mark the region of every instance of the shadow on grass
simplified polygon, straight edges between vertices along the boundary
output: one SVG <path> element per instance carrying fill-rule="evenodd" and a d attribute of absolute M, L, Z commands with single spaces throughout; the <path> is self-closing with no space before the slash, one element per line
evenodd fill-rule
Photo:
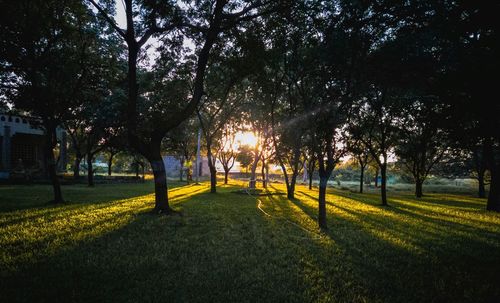
<path fill-rule="evenodd" d="M 173 207 L 183 207 L 184 217 L 159 216 L 144 212 L 141 206 L 131 206 L 134 214 L 127 222 L 109 231 L 79 242 L 72 247 L 58 248 L 56 252 L 43 258 L 38 257 L 36 262 L 21 264 L 17 270 L 9 273 L 2 272 L 2 281 L 7 281 L 0 286 L 3 298 L 13 301 L 56 301 L 61 298 L 70 301 L 147 301 L 163 302 L 167 300 L 184 301 L 238 301 L 242 298 L 265 301 L 268 297 L 277 296 L 276 291 L 283 296 L 290 296 L 290 289 L 295 288 L 294 280 L 279 280 L 291 276 L 287 273 L 275 279 L 268 279 L 274 275 L 266 272 L 266 267 L 275 265 L 286 270 L 289 259 L 276 256 L 275 250 L 267 249 L 270 241 L 274 241 L 267 220 L 258 215 L 255 209 L 255 199 L 251 197 L 240 197 L 237 204 L 228 199 L 227 191 L 235 188 L 227 187 L 220 196 L 199 192 L 174 200 Z M 123 213 L 115 211 L 114 216 L 123 217 Z M 273 287 L 269 288 L 269 282 L 273 283 Z"/>
<path fill-rule="evenodd" d="M 122 199 L 142 196 L 154 192 L 154 184 L 150 181 L 144 183 L 122 184 L 104 184 L 94 187 L 90 187 L 81 184 L 62 187 L 63 195 L 66 202 L 61 204 L 49 204 L 47 201 L 51 200 L 53 196 L 52 187 L 49 185 L 19 185 L 0 188 L 0 195 L 2 198 L 0 201 L 0 214 L 31 209 L 54 209 L 67 207 L 71 205 L 106 203 Z M 175 188 L 184 185 L 183 183 L 171 182 L 168 187 Z"/>
<path fill-rule="evenodd" d="M 341 194 L 334 192 L 337 197 L 327 194 L 328 216 L 330 230 L 325 233 L 347 250 L 350 257 L 361 256 L 357 260 L 369 269 L 360 268 L 360 272 L 375 274 L 368 268 L 385 271 L 385 275 L 380 276 L 381 281 L 397 280 L 394 285 L 381 283 L 373 289 L 392 289 L 396 285 L 406 288 L 398 281 L 404 281 L 415 286 L 415 277 L 421 276 L 422 281 L 428 281 L 419 288 L 412 287 L 412 293 L 424 289 L 427 293 L 420 293 L 419 296 L 445 300 L 464 301 L 481 301 L 478 297 L 487 298 L 498 298 L 499 293 L 490 288 L 489 293 L 483 289 L 471 290 L 469 286 L 482 279 L 486 276 L 493 279 L 498 266 L 490 252 L 500 250 L 500 238 L 498 234 L 500 223 L 496 214 L 479 214 L 471 208 L 477 208 L 477 204 L 472 201 L 476 206 L 468 206 L 469 200 L 460 201 L 461 197 L 453 196 L 454 202 L 436 202 L 439 197 L 433 197 L 430 203 L 424 205 L 418 200 L 401 201 L 391 200 L 389 208 L 381 206 L 376 196 L 369 199 L 364 195 Z M 312 218 L 317 211 L 317 198 L 306 191 L 299 191 L 308 201 L 300 198 L 292 201 Z M 412 270 L 411 278 L 401 276 L 391 267 L 385 267 L 397 259 Z M 347 240 L 342 236 L 347 231 L 356 241 Z M 464 260 L 468 260 L 475 266 L 462 266 Z M 398 295 L 401 300 L 408 301 L 403 292 Z M 367 263 L 368 259 L 376 261 L 377 266 Z M 372 234 L 378 241 L 365 237 Z M 428 209 L 428 205 L 438 208 Z M 459 204 L 461 209 L 454 209 Z M 442 281 L 455 281 L 450 283 Z"/>
<path fill-rule="evenodd" d="M 413 195 L 403 194 L 395 194 L 393 195 L 389 195 L 388 200 L 389 204 L 396 199 L 400 199 L 417 204 L 435 206 L 450 208 L 456 208 L 466 210 L 483 210 L 486 205 L 485 199 L 476 198 L 472 196 L 448 194 L 429 194 L 425 195 L 421 198 L 417 198 Z M 362 194 L 358 193 L 346 192 L 335 190 L 337 191 L 332 191 L 333 194 L 348 198 L 355 199 L 359 201 L 363 200 L 375 204 L 373 205 L 380 204 L 380 198 L 379 194 L 369 193 Z"/>
<path fill-rule="evenodd" d="M 7 270 L 14 269 L 20 264 L 42 259 L 46 256 L 75 245 L 81 242 L 97 237 L 121 227 L 131 222 L 139 214 L 150 211 L 154 205 L 154 194 L 107 202 L 102 202 L 78 204 L 46 208 L 38 208 L 1 214 L 0 219 L 0 226 L 1 230 L 0 243 L 1 248 L 0 255 L 0 261 Z M 171 195 L 173 207 L 180 202 L 203 191 L 203 187 L 193 192 L 190 187 L 186 187 L 187 194 L 179 190 Z"/>
<path fill-rule="evenodd" d="M 437 228 L 441 223 L 420 218 L 395 202 L 393 207 L 381 208 L 372 201 L 359 201 L 346 197 L 327 195 L 329 229 L 319 241 L 310 234 L 283 221 L 290 220 L 309 229 L 316 228 L 317 201 L 312 192 L 302 191 L 292 202 L 279 194 L 257 197 L 228 194 L 238 187 L 232 185 L 221 187 L 217 196 L 209 193 L 206 183 L 202 189 L 195 187 L 178 188 L 172 194 L 172 207 L 183 209 L 184 217 L 152 215 L 146 211 L 152 207 L 153 195 L 130 201 L 117 201 L 115 206 L 86 210 L 95 219 L 82 230 L 70 229 L 61 238 L 73 237 L 66 246 L 60 247 L 43 256 L 35 255 L 8 273 L 2 270 L 0 292 L 11 301 L 57 301 L 63 298 L 68 301 L 141 301 L 160 302 L 168 300 L 190 302 L 233 301 L 340 302 L 477 302 L 495 298 L 499 291 L 483 281 L 493 281 L 498 272 L 498 249 L 493 251 L 490 246 L 479 244 L 469 247 L 462 227 Z M 277 218 L 268 218 L 257 209 L 257 198 L 263 201 L 263 207 Z M 79 237 L 103 225 L 110 227 L 89 237 Z M 46 243 L 32 243 L 32 249 L 43 249 L 54 241 Z M 498 242 L 498 237 L 487 235 L 489 241 Z M 74 221 L 81 224 L 77 215 Z"/>

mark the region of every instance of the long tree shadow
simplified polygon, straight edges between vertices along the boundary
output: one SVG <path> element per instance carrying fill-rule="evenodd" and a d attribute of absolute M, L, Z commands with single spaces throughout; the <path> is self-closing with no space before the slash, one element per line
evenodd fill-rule
<path fill-rule="evenodd" d="M 489 220 L 483 216 L 479 216 L 478 212 L 485 212 L 475 206 L 469 207 L 462 207 L 456 210 L 452 207 L 449 207 L 447 202 L 444 200 L 440 203 L 428 203 L 407 195 L 401 195 L 390 198 L 388 207 L 383 207 L 386 211 L 394 213 L 422 219 L 422 220 L 448 227 L 452 230 L 460 230 L 465 228 L 472 232 L 479 229 L 485 232 L 491 232 L 498 229 L 500 225 L 499 221 Z M 382 207 L 378 202 L 376 198 L 371 195 L 366 196 L 358 194 L 344 194 L 334 193 L 344 198 L 351 199 L 361 203 L 375 207 Z M 495 218 L 495 214 L 488 213 L 487 215 Z M 470 203 L 466 199 L 466 202 L 460 202 L 465 204 Z M 460 197 L 453 197 L 453 199 L 460 199 Z M 432 199 L 438 199 L 437 196 Z"/>
<path fill-rule="evenodd" d="M 170 299 L 178 301 L 239 301 L 243 297 L 245 301 L 255 300 L 264 302 L 266 298 L 284 296 L 291 299 L 290 290 L 296 286 L 294 279 L 288 279 L 291 275 L 286 268 L 290 259 L 277 256 L 274 249 L 269 249 L 278 238 L 273 236 L 272 225 L 255 210 L 256 199 L 250 196 L 239 197 L 235 200 L 224 192 L 220 195 L 199 192 L 189 197 L 175 200 L 173 207 L 182 207 L 185 215 L 181 217 L 155 216 L 145 212 L 138 212 L 124 225 L 66 249 L 59 249 L 57 253 L 37 262 L 28 264 L 9 274 L 2 272 L 2 280 L 8 281 L 0 286 L 4 298 L 10 301 L 57 301 L 60 297 L 72 301 L 149 301 L 160 302 Z M 284 269 L 285 274 L 266 274 L 271 278 L 261 279 L 269 265 Z M 272 283 L 274 287 L 270 289 L 268 283 Z M 21 288 L 31 290 L 23 292 Z"/>
<path fill-rule="evenodd" d="M 151 206 L 153 195 L 145 196 L 143 201 L 120 201 L 116 208 L 102 208 L 91 216 L 103 219 L 84 226 L 83 230 L 67 229 L 64 237 L 84 235 L 103 225 L 110 227 L 87 237 L 79 237 L 43 256 L 33 255 L 35 261 L 22 263 L 13 270 L 1 272 L 0 294 L 8 301 L 57 301 L 63 298 L 68 301 L 139 301 L 162 302 L 166 301 L 211 302 L 215 301 L 264 302 L 294 302 L 317 301 L 354 302 L 383 301 L 387 302 L 432 301 L 485 301 L 495 294 L 490 288 L 472 289 L 472 279 L 493 279 L 499 265 L 484 266 L 499 254 L 491 251 L 482 263 L 474 259 L 464 259 L 452 249 L 433 255 L 394 240 L 398 238 L 427 239 L 431 235 L 421 234 L 414 224 L 398 221 L 396 217 L 410 217 L 411 213 L 393 213 L 384 209 L 340 197 L 329 201 L 327 209 L 330 229 L 319 238 L 287 223 L 285 219 L 309 229 L 316 224 L 317 200 L 310 195 L 300 195 L 291 202 L 282 196 L 272 195 L 260 197 L 230 194 L 237 186 L 222 187 L 217 195 L 208 193 L 208 186 L 204 185 L 205 190 L 196 192 L 191 188 L 179 189 L 172 200 L 172 207 L 183 209 L 184 217 L 154 215 L 147 211 Z M 268 217 L 257 209 L 260 200 L 264 209 L 277 218 Z M 471 261 L 478 266 L 475 270 L 464 266 L 463 261 Z M 393 227 L 395 231 L 389 239 L 384 231 Z M 41 249 L 40 244 L 34 243 L 33 249 Z M 112 213 L 108 218 L 103 215 L 108 212 Z M 458 247 L 467 248 L 460 242 Z"/>
<path fill-rule="evenodd" d="M 54 205 L 44 203 L 41 205 L 36 205 L 32 206 L 24 205 L 13 211 L 8 211 L 0 212 L 0 228 L 26 221 L 36 221 L 42 219 L 49 222 L 54 217 L 59 217 L 61 213 L 85 211 L 86 208 L 90 207 L 94 210 L 101 208 L 108 208 L 110 203 L 114 205 L 125 203 L 130 199 L 138 199 L 150 195 L 151 189 L 147 188 L 146 194 L 144 194 L 145 190 L 143 189 L 137 193 L 133 193 L 129 191 L 121 192 L 119 190 L 115 191 L 113 189 L 117 186 L 113 184 L 109 186 L 103 185 L 103 188 L 99 188 L 97 193 L 92 193 L 90 197 L 73 202 L 67 202 L 62 204 Z M 181 184 L 173 184 L 173 190 L 169 190 L 171 197 L 176 199 L 180 197 L 176 192 L 180 190 L 184 191 L 188 188 L 191 188 L 191 185 L 179 186 Z M 104 196 L 99 195 L 99 191 L 112 190 L 113 194 L 108 196 Z M 197 188 L 194 192 L 202 191 L 204 188 Z M 85 188 L 91 192 L 94 189 Z M 120 185 L 119 189 L 123 189 Z"/>
<path fill-rule="evenodd" d="M 344 291 L 355 290 L 359 300 L 369 298 L 373 299 L 382 297 L 387 299 L 396 294 L 398 297 L 392 299 L 396 301 L 403 299 L 407 293 L 398 289 L 399 283 L 394 282 L 388 283 L 387 279 L 398 277 L 398 272 L 387 269 L 387 261 L 404 260 L 416 257 L 416 253 L 395 243 L 379 237 L 367 231 L 357 222 L 341 216 L 333 216 L 329 212 L 328 221 L 330 229 L 324 233 L 332 241 L 310 241 L 308 245 L 309 249 L 303 248 L 316 265 L 325 271 L 325 276 L 341 284 L 346 284 Z M 291 202 L 311 218 L 315 218 L 317 207 L 299 198 Z M 284 207 L 291 207 L 290 203 L 282 202 Z M 379 260 L 378 262 L 367 262 L 368 259 Z M 331 258 L 329 261 L 324 258 Z M 325 263 L 330 265 L 325 267 Z M 346 280 L 348 276 L 352 278 Z"/>
<path fill-rule="evenodd" d="M 421 198 L 417 198 L 413 195 L 409 194 L 402 194 L 400 193 L 389 196 L 389 203 L 395 199 L 402 199 L 417 204 L 435 206 L 450 208 L 456 208 L 464 210 L 480 210 L 484 209 L 486 204 L 484 199 L 476 198 L 471 196 L 448 194 L 429 194 L 425 195 Z M 363 194 L 350 192 L 336 191 L 332 191 L 333 194 L 348 198 L 354 199 L 360 201 L 368 201 L 375 205 L 380 204 L 380 196 L 375 193 L 367 193 Z"/>
<path fill-rule="evenodd" d="M 444 277 L 455 279 L 455 284 L 451 284 L 451 289 L 459 294 L 463 294 L 468 285 L 472 284 L 475 279 L 481 279 L 481 274 L 493 278 L 496 266 L 493 261 L 495 257 L 490 254 L 491 251 L 497 251 L 500 246 L 500 237 L 498 237 L 498 225 L 482 231 L 476 226 L 431 217 L 423 212 L 418 206 L 410 207 L 413 211 L 404 210 L 407 205 L 393 202 L 391 207 L 381 207 L 375 199 L 368 202 L 364 199 L 354 200 L 351 195 L 346 195 L 341 198 L 351 200 L 327 201 L 329 207 L 340 211 L 329 212 L 331 230 L 326 233 L 338 242 L 341 238 L 334 230 L 345 230 L 345 224 L 341 220 L 346 219 L 350 222 L 348 230 L 359 230 L 366 234 L 373 234 L 377 239 L 393 244 L 392 248 L 397 247 L 398 254 L 388 253 L 390 257 L 408 263 L 401 255 L 407 255 L 412 261 L 413 270 L 419 275 L 431 277 L 430 284 L 422 285 L 423 289 L 430 289 L 437 298 L 446 298 L 450 294 L 445 294 L 436 287 Z M 466 271 L 458 274 L 456 264 L 462 263 L 465 258 L 475 263 L 476 267 L 461 269 Z M 424 269 L 437 261 L 445 266 L 438 267 L 435 273 Z M 299 193 L 315 201 L 315 197 L 301 190 Z M 380 259 L 379 253 L 373 253 L 373 257 Z M 357 241 L 357 245 L 361 245 L 366 251 L 366 247 Z M 357 251 L 354 246 L 351 255 Z M 398 277 L 398 273 L 393 273 L 394 278 Z M 369 208 L 359 207 L 364 204 Z M 307 207 L 303 207 L 304 211 L 308 212 Z M 452 276 L 459 274 L 460 278 Z M 389 252 L 385 248 L 385 255 Z M 384 270 L 391 272 L 390 268 Z M 331 200 L 331 195 L 326 199 Z M 414 284 L 414 281 L 406 281 Z"/>
<path fill-rule="evenodd" d="M 380 296 L 386 299 L 396 295 L 395 301 L 403 300 L 408 295 L 405 291 L 400 292 L 397 287 L 398 283 L 387 283 L 387 277 L 393 277 L 398 280 L 399 272 L 387 270 L 385 260 L 405 260 L 416 257 L 418 253 L 398 244 L 366 230 L 359 221 L 341 216 L 333 216 L 330 211 L 328 217 L 329 230 L 324 233 L 333 241 L 319 242 L 311 241 L 309 248 L 314 242 L 315 250 L 320 250 L 320 253 L 308 253 L 309 257 L 316 260 L 317 267 L 324 267 L 324 263 L 329 262 L 317 257 L 323 255 L 332 257 L 333 252 L 337 258 L 346 261 L 341 264 L 332 264 L 333 268 L 340 268 L 353 274 L 355 281 L 351 281 L 352 285 L 345 289 L 355 288 L 360 297 L 369 297 L 373 299 Z M 291 204 L 297 207 L 300 211 L 308 216 L 316 225 L 317 219 L 317 207 L 315 203 L 317 198 L 303 191 L 297 191 L 301 195 L 307 197 L 309 201 L 305 201 L 299 198 L 283 201 L 275 200 L 274 203 L 282 203 L 282 207 L 292 208 Z M 333 276 L 345 283 L 345 277 L 340 277 L 338 272 L 333 271 L 326 274 L 329 278 Z M 369 258 L 381 259 L 385 261 L 370 263 L 365 261 Z M 334 206 L 333 202 L 327 201 L 327 205 Z M 294 209 L 290 209 L 287 213 L 293 213 Z M 328 273 L 328 267 L 324 270 Z M 431 286 L 426 284 L 427 289 Z"/>
<path fill-rule="evenodd" d="M 0 195 L 2 195 L 0 202 L 0 215 L 17 211 L 47 209 L 55 209 L 67 207 L 73 205 L 82 205 L 89 204 L 106 203 L 118 200 L 142 196 L 149 194 L 154 191 L 154 186 L 152 182 L 144 183 L 122 184 L 104 184 L 94 187 L 88 187 L 84 185 L 63 186 L 63 195 L 66 201 L 64 203 L 55 205 L 48 203 L 52 196 L 52 188 L 48 185 L 21 185 L 11 186 L 7 188 L 0 188 Z M 187 185 L 177 182 L 169 183 L 169 192 L 178 188 L 193 185 Z"/>
<path fill-rule="evenodd" d="M 28 263 L 41 259 L 58 251 L 66 249 L 79 243 L 102 235 L 127 224 L 140 214 L 147 212 L 152 209 L 154 198 L 153 194 L 105 203 L 101 202 L 94 204 L 88 203 L 48 209 L 38 209 L 36 215 L 19 211 L 0 217 L 1 231 L 0 244 L 2 248 L 0 255 L 0 261 L 7 270 L 14 270 L 24 263 Z M 179 191 L 172 195 L 175 200 L 175 205 L 190 197 L 199 193 L 202 189 L 193 192 L 190 188 L 185 188 L 190 194 L 183 193 Z"/>

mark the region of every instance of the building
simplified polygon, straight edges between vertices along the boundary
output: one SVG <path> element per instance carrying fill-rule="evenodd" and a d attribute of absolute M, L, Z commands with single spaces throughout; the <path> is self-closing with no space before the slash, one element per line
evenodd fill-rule
<path fill-rule="evenodd" d="M 163 160 L 165 167 L 166 173 L 168 177 L 178 177 L 180 172 L 181 165 L 179 157 L 170 155 L 163 156 Z M 210 172 L 208 164 L 208 159 L 206 156 L 202 156 L 200 164 L 200 172 L 199 176 L 210 176 Z M 192 167 L 193 179 L 196 173 L 195 167 Z M 196 165 L 196 161 L 193 161 L 193 165 Z M 184 172 L 184 176 L 186 175 Z"/>
<path fill-rule="evenodd" d="M 0 112 L 0 179 L 5 179 L 9 178 L 18 171 L 24 172 L 28 172 L 32 175 L 45 175 L 46 169 L 44 151 L 45 138 L 44 137 L 44 130 L 37 126 L 37 119 L 26 116 L 18 116 Z M 67 143 L 66 132 L 61 128 L 57 128 L 57 137 L 60 144 L 58 161 L 60 170 L 65 170 L 67 162 Z"/>

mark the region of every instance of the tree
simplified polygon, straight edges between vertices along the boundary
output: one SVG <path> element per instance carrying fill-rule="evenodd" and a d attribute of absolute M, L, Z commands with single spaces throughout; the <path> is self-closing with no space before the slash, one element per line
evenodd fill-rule
<path fill-rule="evenodd" d="M 253 150 L 250 146 L 246 145 L 241 145 L 243 146 L 239 146 L 237 153 L 236 158 L 240 165 L 240 167 L 244 167 L 246 170 L 246 172 L 248 172 L 248 168 L 254 159 Z"/>
<path fill-rule="evenodd" d="M 161 143 L 166 133 L 177 126 L 189 117 L 196 109 L 204 93 L 204 79 L 212 48 L 219 39 L 228 39 L 230 30 L 241 27 L 244 22 L 256 18 L 262 14 L 270 12 L 274 8 L 270 8 L 272 2 L 266 2 L 237 3 L 233 1 L 222 0 L 210 1 L 199 1 L 191 5 L 185 6 L 178 5 L 171 2 L 157 2 L 124 0 L 127 23 L 126 29 L 120 28 L 111 16 L 112 5 L 105 6 L 95 0 L 89 0 L 109 24 L 123 39 L 127 47 L 128 73 L 128 93 L 127 122 L 128 138 L 131 146 L 148 160 L 153 170 L 155 187 L 155 210 L 161 213 L 172 213 L 168 200 L 166 175 L 161 153 Z M 192 89 L 187 102 L 180 102 L 173 108 L 159 106 L 161 119 L 156 120 L 156 126 L 147 132 L 140 132 L 138 104 L 140 100 L 139 95 L 138 70 L 139 54 L 151 37 L 156 37 L 161 45 L 163 63 L 169 58 L 174 61 L 180 62 L 179 53 L 182 49 L 183 38 L 191 39 L 198 47 L 194 50 L 195 58 L 192 70 L 193 74 Z M 166 119 L 166 113 L 170 113 Z"/>
<path fill-rule="evenodd" d="M 219 147 L 217 152 L 217 156 L 224 169 L 224 184 L 228 184 L 228 175 L 230 171 L 233 167 L 236 159 L 235 133 L 235 127 L 230 125 L 226 125 L 226 126 L 223 130 L 222 136 L 218 145 Z"/>
<path fill-rule="evenodd" d="M 371 155 L 369 151 L 364 145 L 361 141 L 354 139 L 356 138 L 351 138 L 351 141 L 347 141 L 347 147 L 348 151 L 353 158 L 355 162 L 359 167 L 360 171 L 359 188 L 359 193 L 363 193 L 364 181 L 365 175 L 365 171 L 371 160 Z"/>
<path fill-rule="evenodd" d="M 24 111 L 40 119 L 40 123 L 45 133 L 45 154 L 48 172 L 54 191 L 54 203 L 62 203 L 63 199 L 59 181 L 56 171 L 56 161 L 54 157 L 54 149 L 57 144 L 56 129 L 70 118 L 71 109 L 78 108 L 85 100 L 83 93 L 94 87 L 96 79 L 93 72 L 101 69 L 99 56 L 107 56 L 100 29 L 91 11 L 78 1 L 69 3 L 58 1 L 17 1 L 2 4 L 2 18 L 0 57 L 0 72 L 2 80 L 2 94 L 7 96 L 16 109 Z"/>
<path fill-rule="evenodd" d="M 236 91 L 241 88 L 236 85 L 241 81 L 241 75 L 237 73 L 230 64 L 232 63 L 230 58 L 225 58 L 225 66 L 221 65 L 212 65 L 208 70 L 206 79 L 207 83 L 207 90 L 204 100 L 197 109 L 197 113 L 202 131 L 205 140 L 208 162 L 210 171 L 211 193 L 216 193 L 217 173 L 216 167 L 217 151 L 219 147 L 215 146 L 218 142 L 222 134 L 224 127 L 241 106 L 243 99 L 242 95 Z"/>
<path fill-rule="evenodd" d="M 472 162 L 471 169 L 471 176 L 475 178 L 478 182 L 478 198 L 486 198 L 486 191 L 485 187 L 488 183 L 487 166 L 487 161 L 485 157 L 485 145 L 480 145 L 482 146 L 477 146 L 472 149 L 470 162 Z"/>
<path fill-rule="evenodd" d="M 288 199 L 294 199 L 296 181 L 300 171 L 304 168 L 302 156 L 305 147 L 304 138 L 306 130 L 304 121 L 307 117 L 304 105 L 303 82 L 307 76 L 308 70 L 304 66 L 310 41 L 308 35 L 308 21 L 306 17 L 299 14 L 299 19 L 291 16 L 283 16 L 280 26 L 288 27 L 288 22 L 293 22 L 292 31 L 280 27 L 275 38 L 275 49 L 271 50 L 271 57 L 275 60 L 269 63 L 274 85 L 267 88 L 271 102 L 271 136 L 275 152 L 275 158 L 281 167 L 285 180 Z"/>
<path fill-rule="evenodd" d="M 318 8 L 321 22 L 313 19 L 311 23 L 312 32 L 303 52 L 300 76 L 296 86 L 307 115 L 307 135 L 305 141 L 309 149 L 313 151 L 317 162 L 319 181 L 318 206 L 318 224 L 321 229 L 327 229 L 326 206 L 326 192 L 328 181 L 334 169 L 346 152 L 348 131 L 347 125 L 353 122 L 351 109 L 354 101 L 362 99 L 360 84 L 360 66 L 364 65 L 367 50 L 371 47 L 372 39 L 371 35 L 372 19 L 367 20 L 364 16 L 370 11 L 371 7 L 369 3 L 338 2 L 321 4 Z"/>
<path fill-rule="evenodd" d="M 70 111 L 71 115 L 65 124 L 66 128 L 69 133 L 72 140 L 72 145 L 75 152 L 75 161 L 74 176 L 77 180 L 79 173 L 79 163 L 84 155 L 87 163 L 87 177 L 89 186 L 94 186 L 94 178 L 93 161 L 96 155 L 106 149 L 112 153 L 108 164 L 110 165 L 112 161 L 112 156 L 118 152 L 118 148 L 122 148 L 126 145 L 123 135 L 122 116 L 121 118 L 123 100 L 120 96 L 121 89 L 117 86 L 121 75 L 117 69 L 113 67 L 114 62 L 105 62 L 107 66 L 111 66 L 107 70 L 101 73 L 94 71 L 94 76 L 100 78 L 93 90 L 86 92 L 83 97 L 86 101 L 80 106 Z M 111 172 L 109 165 L 108 172 Z"/>
<path fill-rule="evenodd" d="M 192 179 L 192 174 L 190 164 L 196 153 L 197 143 L 196 141 L 198 124 L 195 119 L 190 118 L 179 125 L 179 126 L 168 132 L 165 141 L 165 146 L 166 150 L 175 153 L 179 159 L 180 163 L 179 180 L 183 181 L 184 170 L 186 170 L 186 181 L 189 183 Z"/>
<path fill-rule="evenodd" d="M 444 104 L 448 106 L 448 114 L 449 130 L 462 148 L 467 149 L 473 146 L 481 146 L 484 162 L 491 175 L 490 189 L 486 209 L 500 212 L 500 145 L 499 122 L 500 108 L 497 101 L 492 101 L 492 97 L 497 93 L 497 80 L 489 75 L 496 72 L 500 63 L 500 48 L 498 43 L 500 30 L 497 20 L 492 12 L 499 9 L 499 2 L 475 2 L 474 3 L 442 4 L 439 15 L 434 16 L 434 29 L 440 43 L 436 47 L 441 54 L 438 94 Z"/>
<path fill-rule="evenodd" d="M 308 183 L 309 189 L 312 190 L 312 187 L 314 172 L 316 169 L 317 164 L 317 160 L 313 151 L 309 150 L 308 151 L 309 157 L 305 156 L 307 162 L 305 166 L 306 172 L 307 170 Z"/>
<path fill-rule="evenodd" d="M 446 133 L 439 125 L 441 109 L 441 104 L 430 100 L 421 101 L 419 97 L 418 99 L 402 108 L 401 117 L 399 120 L 399 140 L 396 145 L 395 151 L 401 162 L 408 172 L 412 175 L 415 182 L 415 196 L 420 199 L 423 194 L 422 185 L 425 180 L 435 165 L 440 161 L 447 150 L 448 143 Z"/>
<path fill-rule="evenodd" d="M 117 156 L 121 153 L 127 152 L 128 146 L 127 148 L 126 134 L 123 129 L 117 127 L 110 130 L 110 134 L 104 143 L 104 150 L 108 155 L 107 161 L 108 165 L 108 176 L 112 176 L 112 167 L 115 161 L 115 156 Z"/>

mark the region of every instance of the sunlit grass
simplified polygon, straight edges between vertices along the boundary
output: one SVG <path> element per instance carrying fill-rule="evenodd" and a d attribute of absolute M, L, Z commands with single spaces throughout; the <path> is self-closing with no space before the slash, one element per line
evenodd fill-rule
<path fill-rule="evenodd" d="M 322 233 L 317 226 L 317 191 L 298 185 L 295 200 L 287 201 L 283 184 L 273 184 L 260 197 L 235 192 L 246 183 L 233 181 L 228 186 L 220 185 L 217 194 L 208 194 L 208 184 L 181 186 L 177 183 L 169 190 L 172 207 L 182 212 L 183 216 L 159 216 L 150 212 L 154 204 L 151 183 L 139 184 L 104 185 L 91 189 L 81 186 L 67 186 L 62 188 L 69 203 L 58 207 L 45 204 L 50 198 L 50 188 L 39 186 L 0 187 L 0 296 L 10 299 L 1 301 L 56 301 L 62 297 L 69 301 L 163 301 L 314 302 L 495 302 L 500 293 L 493 282 L 500 271 L 500 215 L 484 211 L 485 201 L 468 196 L 445 194 L 430 194 L 418 200 L 409 193 L 390 194 L 389 207 L 382 207 L 376 194 L 358 194 L 330 189 L 327 195 L 328 231 Z"/>
<path fill-rule="evenodd" d="M 80 242 L 100 236 L 108 232 L 118 229 L 131 222 L 137 215 L 151 210 L 154 193 L 130 198 L 98 203 L 94 201 L 85 201 L 75 204 L 53 205 L 4 213 L 0 213 L 0 245 L 2 249 L 0 253 L 0 263 L 8 270 L 15 270 L 17 265 L 36 261 L 76 245 Z M 173 204 L 206 189 L 206 187 L 196 188 L 192 185 L 170 190 L 170 197 Z M 113 196 L 121 193 L 116 192 L 109 195 Z"/>

